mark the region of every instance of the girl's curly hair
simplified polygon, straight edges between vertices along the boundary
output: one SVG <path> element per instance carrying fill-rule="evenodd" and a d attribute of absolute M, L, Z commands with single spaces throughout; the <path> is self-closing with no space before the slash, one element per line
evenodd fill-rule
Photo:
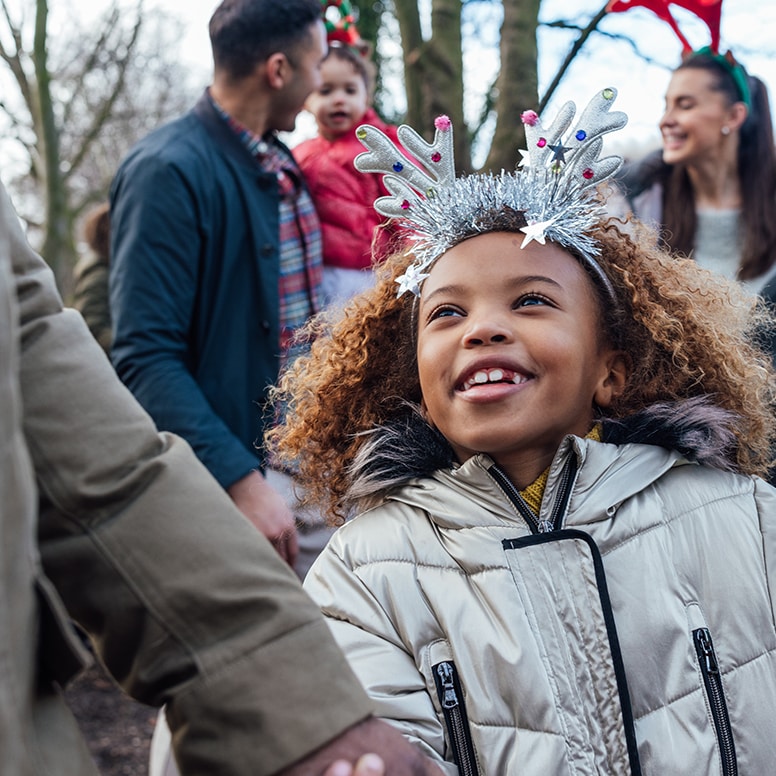
<path fill-rule="evenodd" d="M 765 474 L 771 463 L 776 395 L 772 362 L 760 343 L 772 332 L 774 321 L 766 307 L 736 284 L 699 267 L 693 260 L 677 258 L 658 248 L 653 234 L 635 222 L 626 225 L 613 219 L 601 223 L 592 235 L 600 245 L 599 263 L 613 284 L 620 305 L 615 306 L 599 288 L 602 334 L 628 355 L 630 366 L 626 390 L 605 413 L 605 417 L 622 418 L 656 403 L 703 396 L 733 414 L 736 443 L 729 453 L 730 467 L 742 473 Z M 395 255 L 379 267 L 376 286 L 351 300 L 337 319 L 326 313 L 312 320 L 303 333 L 311 342 L 309 355 L 299 358 L 281 378 L 271 398 L 284 406 L 285 422 L 268 432 L 267 444 L 277 460 L 297 469 L 306 500 L 324 508 L 336 523 L 348 513 L 349 469 L 369 430 L 407 413 L 407 403 L 420 404 L 421 396 L 415 356 L 415 299 L 410 293 L 397 298 L 395 281 L 415 258 L 407 251 Z"/>

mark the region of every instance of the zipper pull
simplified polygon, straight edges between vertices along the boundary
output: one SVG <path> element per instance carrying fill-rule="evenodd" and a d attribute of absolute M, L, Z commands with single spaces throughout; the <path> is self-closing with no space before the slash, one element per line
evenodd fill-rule
<path fill-rule="evenodd" d="M 706 670 L 711 674 L 718 674 L 719 670 L 718 665 L 711 641 L 710 634 L 708 629 L 702 628 L 697 630 L 696 634 L 697 641 L 706 666 Z"/>
<path fill-rule="evenodd" d="M 554 528 L 553 524 L 551 520 L 545 520 L 547 519 L 539 521 L 538 526 L 538 532 L 541 533 L 551 532 Z"/>
<path fill-rule="evenodd" d="M 449 662 L 441 662 L 437 668 L 437 672 L 440 678 L 443 687 L 444 695 L 442 702 L 443 708 L 448 709 L 458 706 L 459 704 L 453 681 L 453 669 Z"/>

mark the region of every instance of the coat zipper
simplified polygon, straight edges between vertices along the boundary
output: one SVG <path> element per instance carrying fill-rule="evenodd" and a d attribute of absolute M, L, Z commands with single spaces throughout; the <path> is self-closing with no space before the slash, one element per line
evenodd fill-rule
<path fill-rule="evenodd" d="M 527 523 L 533 534 L 550 532 L 560 528 L 565 514 L 574 480 L 577 472 L 577 460 L 575 455 L 570 454 L 561 472 L 558 496 L 553 504 L 549 519 L 540 520 L 526 502 L 516 487 L 501 469 L 496 465 L 491 466 L 488 471 L 510 500 Z"/>
<path fill-rule="evenodd" d="M 462 691 L 455 666 L 451 661 L 444 661 L 432 667 L 433 673 L 438 695 L 450 738 L 454 761 L 458 768 L 460 776 L 478 776 L 478 769 L 464 704 Z"/>
<path fill-rule="evenodd" d="M 695 647 L 699 662 L 716 731 L 722 764 L 722 776 L 737 776 L 738 772 L 734 741 L 718 664 L 711 637 L 710 631 L 706 628 L 697 628 L 692 633 Z"/>

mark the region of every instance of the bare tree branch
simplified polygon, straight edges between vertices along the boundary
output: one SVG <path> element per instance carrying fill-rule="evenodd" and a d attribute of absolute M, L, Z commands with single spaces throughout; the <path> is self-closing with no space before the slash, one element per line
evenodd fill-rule
<path fill-rule="evenodd" d="M 22 63 L 22 39 L 21 28 L 13 20 L 6 0 L 0 0 L 0 6 L 14 45 L 14 50 L 9 52 L 0 39 L 0 57 L 8 66 L 16 81 L 28 109 L 34 117 L 35 109 L 33 91 Z"/>
<path fill-rule="evenodd" d="M 160 123 L 183 112 L 195 99 L 187 84 L 187 73 L 175 57 L 181 24 L 168 14 L 142 17 L 143 0 L 137 0 L 134 15 L 114 1 L 98 21 L 81 30 L 75 20 L 61 34 L 49 34 L 49 0 L 22 0 L 37 11 L 25 24 L 23 13 L 15 19 L 7 0 L 0 0 L 0 67 L 9 70 L 8 83 L 16 85 L 0 96 L 0 112 L 6 119 L 2 143 L 14 147 L 18 173 L 11 182 L 26 221 L 43 240 L 38 247 L 52 265 L 65 296 L 75 255 L 75 235 L 78 219 L 88 205 L 105 198 L 118 162 L 138 139 Z M 46 213 L 41 224 L 39 213 Z"/>
<path fill-rule="evenodd" d="M 594 16 L 582 31 L 577 39 L 572 46 L 545 93 L 539 101 L 539 112 L 542 112 L 551 98 L 555 90 L 560 83 L 569 67 L 587 40 L 607 13 L 608 1 Z"/>
<path fill-rule="evenodd" d="M 117 101 L 123 92 L 126 85 L 126 79 L 128 68 L 134 54 L 136 45 L 142 24 L 142 0 L 138 5 L 138 13 L 128 42 L 124 56 L 117 60 L 116 65 L 118 72 L 116 80 L 112 88 L 95 113 L 93 120 L 82 138 L 80 151 L 72 158 L 68 174 L 64 177 L 69 178 L 75 171 L 79 169 L 84 159 L 90 152 L 92 147 L 110 116 Z"/>
<path fill-rule="evenodd" d="M 75 87 L 71 99 L 66 103 L 63 118 L 63 124 L 67 124 L 71 116 L 71 112 L 78 103 L 86 87 L 88 76 L 97 69 L 108 48 L 111 44 L 111 40 L 122 16 L 117 6 L 112 6 L 101 20 L 101 25 L 97 39 L 93 41 L 89 41 L 86 55 L 84 58 L 84 48 L 73 50 L 73 81 Z M 63 63 L 60 69 L 64 72 L 70 72 L 71 63 Z M 140 7 L 137 8 L 136 27 L 139 23 Z M 114 56 L 111 51 L 110 56 Z"/>

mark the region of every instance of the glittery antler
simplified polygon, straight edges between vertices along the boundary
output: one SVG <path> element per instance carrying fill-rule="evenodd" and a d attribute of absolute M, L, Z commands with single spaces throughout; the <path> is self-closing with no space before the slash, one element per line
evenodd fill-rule
<path fill-rule="evenodd" d="M 423 166 L 406 157 L 385 134 L 372 125 L 362 125 L 356 131 L 356 135 L 368 151 L 356 157 L 354 164 L 363 173 L 384 173 L 383 183 L 393 196 L 381 197 L 373 205 L 378 212 L 389 217 L 402 218 L 413 203 L 432 197 L 438 188 L 454 185 L 455 177 L 452 124 L 445 115 L 435 120 L 436 131 L 433 142 L 429 144 L 409 126 L 403 125 L 398 128 L 397 135 L 405 149 L 417 159 L 422 161 Z"/>
<path fill-rule="evenodd" d="M 561 173 L 570 180 L 576 180 L 582 189 L 596 185 L 614 173 L 623 161 L 618 157 L 598 158 L 603 144 L 602 135 L 621 128 L 627 123 L 627 115 L 621 111 L 609 112 L 617 93 L 616 89 L 608 88 L 597 93 L 586 107 L 572 133 L 564 140 L 564 134 L 573 121 L 576 110 L 573 101 L 564 104 L 549 128 L 545 129 L 539 116 L 534 111 L 526 111 L 522 115 L 528 150 L 520 152 L 523 156 L 522 165 L 536 168 L 549 167 L 554 173 Z"/>
<path fill-rule="evenodd" d="M 399 128 L 398 137 L 412 158 L 402 153 L 388 137 L 370 124 L 359 127 L 356 134 L 368 151 L 356 157 L 355 164 L 361 172 L 382 173 L 391 196 L 376 200 L 375 209 L 392 218 L 409 231 L 415 261 L 398 281 L 401 294 L 408 290 L 417 295 L 429 269 L 444 252 L 469 237 L 492 231 L 523 231 L 523 247 L 533 240 L 543 244 L 547 238 L 572 251 L 599 279 L 614 297 L 608 278 L 596 261 L 597 245 L 590 233 L 602 215 L 601 203 L 592 195 L 594 187 L 617 171 L 623 159 L 614 156 L 599 158 L 603 145 L 602 135 L 625 126 L 627 115 L 609 110 L 618 92 L 610 87 L 598 92 L 588 104 L 568 138 L 563 139 L 577 111 L 573 103 L 566 104 L 546 130 L 538 114 L 527 110 L 522 116 L 529 148 L 523 154 L 523 168 L 513 172 L 455 177 L 452 128 L 448 117 L 437 118 L 435 140 L 429 145 L 407 125 Z"/>

